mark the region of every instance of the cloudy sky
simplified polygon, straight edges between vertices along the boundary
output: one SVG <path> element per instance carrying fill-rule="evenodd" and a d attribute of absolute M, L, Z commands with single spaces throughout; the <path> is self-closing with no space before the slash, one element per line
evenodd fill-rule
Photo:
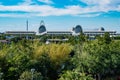
<path fill-rule="evenodd" d="M 84 30 L 96 30 L 101 27 L 103 27 L 107 30 L 115 30 L 120 33 L 120 0 L 0 0 L 0 32 L 2 32 L 10 30 L 14 30 L 18 31 L 19 30 L 25 30 L 26 28 L 26 20 L 30 21 L 29 22 L 29 30 L 37 31 L 41 20 L 44 20 L 47 30 L 72 30 L 70 29 L 78 24 L 82 26 Z"/>

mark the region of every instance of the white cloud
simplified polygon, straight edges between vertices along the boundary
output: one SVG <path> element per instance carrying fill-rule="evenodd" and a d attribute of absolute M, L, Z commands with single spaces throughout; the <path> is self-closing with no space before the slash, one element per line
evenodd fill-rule
<path fill-rule="evenodd" d="M 5 13 L 3 14 L 4 13 L 0 14 L 0 17 L 27 17 L 25 18 L 30 17 L 37 15 L 34 13 L 28 13 L 30 14 L 27 13 L 23 14 L 11 13 Z"/>
<path fill-rule="evenodd" d="M 30 12 L 34 12 L 32 13 L 37 12 L 52 11 L 50 10 L 55 9 L 53 7 L 45 5 L 40 6 L 38 5 L 22 5 L 12 6 L 8 6 L 0 5 L 0 11 L 17 11 Z"/>
<path fill-rule="evenodd" d="M 98 16 L 103 12 L 115 11 L 119 11 L 120 13 L 120 5 L 115 6 L 117 5 L 108 6 L 113 2 L 110 2 L 114 0 L 102 0 L 101 1 L 101 3 L 99 0 L 99 2 L 95 0 L 84 0 L 85 4 L 86 3 L 90 5 L 86 7 L 82 7 L 78 5 L 65 6 L 64 8 L 58 8 L 48 5 L 29 5 L 33 3 L 32 0 L 28 0 L 25 0 L 24 4 L 15 5 L 11 6 L 0 5 L 0 11 L 8 11 L 12 12 L 12 14 L 7 14 L 8 13 L 4 14 L 3 13 L 1 14 L 0 12 L 0 16 L 6 16 L 10 17 L 10 16 L 11 15 L 11 17 L 17 16 L 19 17 L 24 16 L 56 16 L 67 15 L 71 15 L 75 16 L 77 15 L 89 17 L 92 16 L 92 17 L 94 16 Z M 21 14 L 19 13 L 20 14 L 15 13 L 14 15 L 15 10 L 16 11 L 28 12 L 25 14 Z M 114 2 L 114 4 L 118 4 L 118 0 L 115 0 L 117 2 Z M 27 1 L 28 1 L 28 5 L 27 2 Z"/>
<path fill-rule="evenodd" d="M 22 15 L 14 14 L 0 14 L 0 17 L 22 17 Z"/>
<path fill-rule="evenodd" d="M 79 0 L 85 3 L 89 6 L 91 5 L 98 6 L 109 6 L 107 5 L 111 6 L 110 5 L 116 6 L 114 5 L 119 5 L 120 3 L 120 1 L 118 0 L 98 0 L 100 1 L 96 0 Z"/>
<path fill-rule="evenodd" d="M 82 17 L 94 17 L 102 15 L 100 14 L 102 13 L 97 13 L 93 14 L 89 13 L 91 14 L 87 13 L 89 14 L 82 14 L 77 16 Z"/>
<path fill-rule="evenodd" d="M 29 5 L 33 3 L 33 1 L 31 0 L 24 0 L 24 2 L 18 4 L 21 5 Z"/>
<path fill-rule="evenodd" d="M 51 0 L 38 0 L 38 1 L 48 4 L 53 4 L 53 1 Z"/>
<path fill-rule="evenodd" d="M 105 5 L 110 3 L 112 1 L 110 0 L 98 0 L 100 1 L 96 0 L 79 0 L 87 4 L 88 5 Z"/>

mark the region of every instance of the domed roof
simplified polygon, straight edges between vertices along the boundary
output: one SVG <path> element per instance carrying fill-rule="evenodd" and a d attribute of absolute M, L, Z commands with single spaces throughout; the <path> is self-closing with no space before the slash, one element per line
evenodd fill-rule
<path fill-rule="evenodd" d="M 106 30 L 102 27 L 98 30 L 100 31 L 104 31 Z"/>
<path fill-rule="evenodd" d="M 83 31 L 81 26 L 79 25 L 77 25 L 74 29 L 75 33 L 81 33 Z"/>
<path fill-rule="evenodd" d="M 42 33 L 46 31 L 46 29 L 45 25 L 40 25 L 39 29 L 39 33 Z"/>

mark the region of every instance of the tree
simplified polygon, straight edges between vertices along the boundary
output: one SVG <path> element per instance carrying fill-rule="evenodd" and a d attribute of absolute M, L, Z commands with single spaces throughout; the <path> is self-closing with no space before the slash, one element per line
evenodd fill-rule
<path fill-rule="evenodd" d="M 84 42 L 87 41 L 87 37 L 84 35 L 85 34 L 81 32 L 79 36 L 79 40 L 80 42 Z"/>
<path fill-rule="evenodd" d="M 75 51 L 76 51 L 75 55 L 73 59 L 73 65 L 75 66 L 74 70 L 75 68 L 79 69 L 80 73 L 81 72 L 83 71 L 84 73 L 91 74 L 94 76 L 96 76 L 95 78 L 98 80 L 104 79 L 109 76 L 109 78 L 111 74 L 113 76 L 118 74 L 119 73 L 118 66 L 119 68 L 120 64 L 119 61 L 120 57 L 117 56 L 120 56 L 120 51 L 118 51 L 120 46 L 120 43 L 113 42 L 108 44 L 104 43 L 105 44 L 99 44 L 95 41 L 92 42 L 89 42 L 88 44 L 88 42 L 83 44 L 83 46 L 81 46 L 77 47 Z M 117 48 L 115 46 L 116 44 Z M 117 69 L 118 71 L 116 71 Z"/>
<path fill-rule="evenodd" d="M 103 37 L 104 43 L 109 44 L 111 41 L 110 34 L 107 32 L 106 32 Z"/>
<path fill-rule="evenodd" d="M 4 34 L 0 34 L 0 40 L 2 40 L 6 39 L 6 35 Z"/>
<path fill-rule="evenodd" d="M 66 71 L 62 74 L 58 80 L 95 80 L 90 76 L 92 75 L 88 75 L 84 73 L 82 73 L 76 70 L 72 70 L 74 71 Z"/>
<path fill-rule="evenodd" d="M 44 45 L 46 44 L 39 46 L 35 47 L 33 52 L 35 53 L 33 55 L 34 59 L 35 62 L 34 67 L 36 67 L 36 69 L 38 69 L 44 77 L 49 77 L 51 80 L 56 79 L 57 79 L 60 72 L 62 71 L 63 67 L 62 67 L 67 60 L 68 60 L 70 53 L 72 50 L 72 46 L 69 44 L 63 43 L 65 44 L 54 44 Z"/>
<path fill-rule="evenodd" d="M 0 54 L 2 57 L 4 61 L 3 60 L 1 64 L 0 62 L 1 67 L 2 65 L 2 70 L 4 73 L 4 79 L 7 80 L 14 80 L 12 79 L 17 80 L 22 71 L 23 71 L 30 66 L 29 62 L 30 58 L 31 54 L 30 56 L 31 52 L 31 48 L 30 47 L 26 47 L 27 45 L 27 43 L 23 43 L 19 42 L 20 43 L 12 43 L 6 46 L 4 46 L 4 47 L 1 51 L 0 49 Z"/>
<path fill-rule="evenodd" d="M 29 71 L 25 71 L 21 74 L 20 79 L 17 80 L 31 80 L 32 76 L 32 73 Z M 43 80 L 43 76 L 42 78 L 41 73 L 37 72 L 34 72 L 33 77 L 33 79 L 38 80 Z"/>

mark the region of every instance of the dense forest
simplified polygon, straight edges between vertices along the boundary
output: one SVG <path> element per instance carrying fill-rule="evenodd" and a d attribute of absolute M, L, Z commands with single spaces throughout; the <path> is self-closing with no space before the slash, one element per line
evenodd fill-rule
<path fill-rule="evenodd" d="M 81 35 L 78 37 L 71 37 L 68 42 L 60 43 L 54 43 L 46 44 L 38 40 L 30 40 L 22 39 L 16 42 L 12 42 L 9 44 L 0 44 L 0 73 L 3 73 L 0 77 L 3 80 L 119 80 L 120 74 L 120 41 L 118 40 L 114 40 L 107 35 L 109 34 L 106 34 L 102 37 L 98 36 L 95 40 L 87 40 L 85 36 Z"/>

